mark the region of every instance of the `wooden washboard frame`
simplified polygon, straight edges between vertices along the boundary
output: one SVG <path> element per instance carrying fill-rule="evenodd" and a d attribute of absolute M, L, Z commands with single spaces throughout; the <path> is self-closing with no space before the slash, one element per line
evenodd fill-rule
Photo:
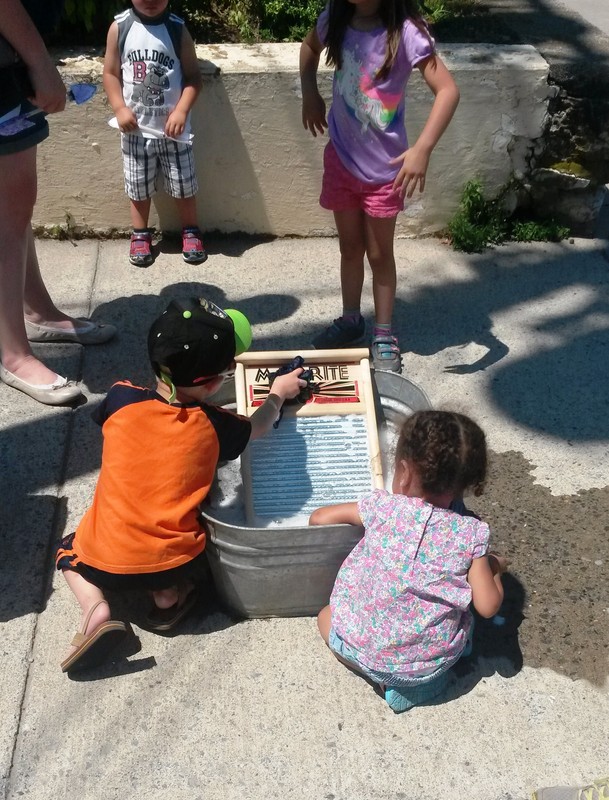
<path fill-rule="evenodd" d="M 269 389 L 269 374 L 299 355 L 305 359 L 305 367 L 314 371 L 313 381 L 319 385 L 321 391 L 303 405 L 284 405 L 283 418 L 278 429 L 248 446 L 241 459 L 247 523 L 255 526 L 257 521 L 275 517 L 271 512 L 261 510 L 256 487 L 264 483 L 264 492 L 276 498 L 280 508 L 282 491 L 288 492 L 284 485 L 285 471 L 281 468 L 287 457 L 293 471 L 301 468 L 291 460 L 298 445 L 291 450 L 290 438 L 300 426 L 299 442 L 305 427 L 310 432 L 307 441 L 311 447 L 311 431 L 323 425 L 333 429 L 336 436 L 347 436 L 348 427 L 354 425 L 356 435 L 366 441 L 356 445 L 359 479 L 368 482 L 367 489 L 382 488 L 384 485 L 368 348 L 338 350 L 314 350 L 297 352 L 271 351 L 247 352 L 238 357 L 235 375 L 237 412 L 250 417 L 263 402 Z M 347 458 L 346 452 L 353 448 L 353 438 L 349 435 L 349 445 L 343 448 L 335 444 L 331 450 L 333 459 L 340 460 L 336 468 L 341 469 L 340 458 Z M 313 483 L 307 469 L 302 467 L 302 481 Z M 321 451 L 323 465 L 318 474 L 323 474 L 329 460 Z M 314 433 L 312 438 L 331 441 L 332 437 Z M 315 505 L 345 501 L 331 498 Z M 267 448 L 266 462 L 259 448 Z M 313 500 L 317 491 L 313 488 L 310 493 Z"/>

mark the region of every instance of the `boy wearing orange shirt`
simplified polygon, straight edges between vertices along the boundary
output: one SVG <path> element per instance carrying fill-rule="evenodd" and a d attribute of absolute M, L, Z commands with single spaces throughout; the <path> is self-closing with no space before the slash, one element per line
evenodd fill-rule
<path fill-rule="evenodd" d="M 168 631 L 186 615 L 197 600 L 196 582 L 203 577 L 202 564 L 206 538 L 197 509 L 208 494 L 219 461 L 237 459 L 251 439 L 260 437 L 270 430 L 285 400 L 296 397 L 306 383 L 299 378 L 302 368 L 276 378 L 266 402 L 248 419 L 207 402 L 221 386 L 227 370 L 233 366 L 234 359 L 252 340 L 248 321 L 239 312 L 222 310 L 209 301 L 194 299 L 186 302 L 172 301 L 164 313 L 153 323 L 148 336 L 149 357 L 157 378 L 156 389 L 141 388 L 123 380 L 113 386 L 93 417 L 101 426 L 104 439 L 101 468 L 93 502 L 76 531 L 61 542 L 55 560 L 82 609 L 81 626 L 61 667 L 64 672 L 96 666 L 129 631 L 123 622 L 112 620 L 103 590 L 149 590 L 155 602 L 148 621 L 151 629 Z"/>

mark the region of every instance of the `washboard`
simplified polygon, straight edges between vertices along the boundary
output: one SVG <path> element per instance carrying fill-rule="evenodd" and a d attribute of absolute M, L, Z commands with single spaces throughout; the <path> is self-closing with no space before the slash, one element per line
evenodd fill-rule
<path fill-rule="evenodd" d="M 255 527 L 288 524 L 291 518 L 307 516 L 318 506 L 354 501 L 372 489 L 384 486 L 370 370 L 368 349 L 356 349 L 299 351 L 320 390 L 303 405 L 284 405 L 283 417 L 278 427 L 262 438 L 251 442 L 241 459 L 247 522 Z M 269 390 L 269 375 L 281 366 L 290 362 L 296 353 L 273 351 L 269 352 L 247 352 L 238 357 L 235 382 L 238 413 L 249 416 L 264 402 Z"/>

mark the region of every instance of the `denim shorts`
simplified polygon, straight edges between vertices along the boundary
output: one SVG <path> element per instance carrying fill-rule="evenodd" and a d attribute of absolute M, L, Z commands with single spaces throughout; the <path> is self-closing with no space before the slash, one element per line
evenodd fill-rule
<path fill-rule="evenodd" d="M 362 664 L 358 659 L 356 652 L 331 628 L 328 643 L 331 650 L 341 658 L 352 664 L 355 669 L 363 674 L 375 683 L 396 688 L 412 688 L 428 686 L 446 680 L 450 669 L 465 652 L 459 655 L 457 659 L 449 662 L 431 674 L 416 678 L 408 677 L 398 674 L 374 670 Z"/>

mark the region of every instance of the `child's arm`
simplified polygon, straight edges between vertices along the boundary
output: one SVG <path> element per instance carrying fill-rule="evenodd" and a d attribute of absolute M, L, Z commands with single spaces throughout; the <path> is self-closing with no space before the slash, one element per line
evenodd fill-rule
<path fill-rule="evenodd" d="M 435 96 L 434 102 L 426 123 L 415 144 L 392 162 L 403 162 L 393 185 L 393 190 L 399 190 L 401 196 L 412 197 L 417 185 L 422 193 L 425 186 L 425 178 L 431 154 L 451 120 L 457 107 L 460 96 L 459 91 L 449 71 L 438 56 L 431 56 L 418 65 L 424 79 Z"/>
<path fill-rule="evenodd" d="M 303 125 L 315 138 L 318 132 L 323 135 L 324 131 L 328 127 L 326 117 L 326 107 L 317 85 L 317 73 L 320 57 L 324 47 L 320 40 L 315 27 L 309 33 L 303 42 L 300 49 L 300 71 L 302 94 L 302 117 Z"/>
<path fill-rule="evenodd" d="M 298 377 L 303 373 L 303 368 L 299 368 L 291 372 L 277 377 L 273 382 L 271 391 L 263 404 L 252 415 L 250 419 L 252 427 L 251 439 L 259 438 L 268 432 L 277 418 L 285 400 L 295 398 L 308 383 Z"/>
<path fill-rule="evenodd" d="M 501 576 L 510 562 L 504 557 L 490 553 L 485 556 L 473 560 L 467 578 L 472 590 L 472 601 L 475 609 L 482 617 L 489 618 L 497 613 L 503 600 L 504 594 Z"/>
<path fill-rule="evenodd" d="M 110 105 L 116 117 L 121 133 L 137 130 L 137 120 L 132 110 L 126 106 L 123 96 L 122 88 L 120 56 L 118 46 L 118 28 L 117 23 L 113 22 L 108 30 L 103 72 L 103 85 Z"/>
<path fill-rule="evenodd" d="M 201 90 L 202 80 L 194 43 L 188 30 L 184 27 L 182 36 L 181 49 L 181 62 L 183 77 L 183 89 L 179 100 L 172 112 L 168 116 L 165 127 L 165 133 L 168 137 L 177 138 L 184 130 L 188 116 Z"/>
<path fill-rule="evenodd" d="M 364 525 L 358 511 L 358 506 L 356 502 L 325 506 L 314 510 L 310 516 L 308 525 L 348 524 L 359 526 Z"/>

